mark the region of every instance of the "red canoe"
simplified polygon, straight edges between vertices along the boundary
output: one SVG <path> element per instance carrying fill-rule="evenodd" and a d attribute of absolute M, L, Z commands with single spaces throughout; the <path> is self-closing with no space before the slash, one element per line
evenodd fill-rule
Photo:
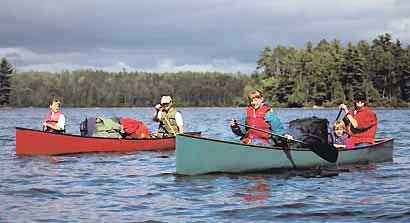
<path fill-rule="evenodd" d="M 171 137 L 158 139 L 118 139 L 108 138 L 90 137 L 75 135 L 44 132 L 43 131 L 16 127 L 16 155 L 53 155 L 75 153 L 104 152 L 117 152 L 146 151 L 175 150 L 175 137 Z M 187 134 L 200 135 L 200 131 Z"/>

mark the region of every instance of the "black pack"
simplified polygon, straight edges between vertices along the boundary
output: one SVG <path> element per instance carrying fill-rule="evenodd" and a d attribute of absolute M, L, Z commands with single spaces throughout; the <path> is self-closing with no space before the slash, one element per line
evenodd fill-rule
<path fill-rule="evenodd" d="M 322 119 L 314 116 L 312 117 L 297 119 L 289 122 L 289 131 L 291 135 L 297 139 L 301 140 L 304 142 L 311 144 L 328 144 L 328 125 L 329 123 L 327 119 Z"/>
<path fill-rule="evenodd" d="M 94 117 L 87 117 L 89 118 L 85 118 L 80 124 L 80 132 L 81 136 L 93 136 L 93 135 L 95 128 L 96 118 Z"/>
<path fill-rule="evenodd" d="M 87 118 L 85 118 L 85 120 L 80 123 L 80 135 L 83 136 L 88 136 L 87 125 Z"/>

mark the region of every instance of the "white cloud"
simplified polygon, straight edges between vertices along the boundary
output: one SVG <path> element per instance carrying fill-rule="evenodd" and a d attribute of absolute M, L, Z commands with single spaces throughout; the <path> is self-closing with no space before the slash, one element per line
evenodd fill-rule
<path fill-rule="evenodd" d="M 107 62 L 88 63 L 86 59 L 89 55 L 86 53 L 73 52 L 69 53 L 39 53 L 23 48 L 0 48 L 0 58 L 6 57 L 14 66 L 16 66 L 18 71 L 41 71 L 60 72 L 66 70 L 77 70 L 82 69 L 103 70 L 111 72 L 119 72 L 124 70 L 129 71 L 156 72 L 158 73 L 188 71 L 207 72 L 218 72 L 235 73 L 239 72 L 244 73 L 251 73 L 254 69 L 254 64 L 240 63 L 234 59 L 212 60 L 211 63 L 200 63 L 196 64 L 190 63 L 180 64 L 176 64 L 172 58 L 160 59 L 156 62 L 154 61 L 150 64 L 133 64 L 123 61 L 112 61 L 112 58 L 115 58 L 122 54 L 126 54 L 141 53 L 145 54 L 149 52 L 144 50 L 140 51 L 134 51 L 102 48 L 100 51 L 106 54 L 100 54 L 101 61 L 105 61 Z M 144 56 L 134 55 L 134 58 L 142 57 Z M 72 61 L 77 61 L 77 63 L 72 63 Z"/>
<path fill-rule="evenodd" d="M 161 61 L 157 66 L 152 69 L 147 69 L 144 71 L 155 72 L 161 72 L 159 73 L 168 72 L 193 71 L 196 72 L 215 72 L 236 73 L 240 72 L 243 73 L 249 73 L 256 69 L 253 64 L 248 64 L 240 63 L 234 60 L 229 59 L 225 60 L 214 61 L 210 64 L 185 64 L 177 65 L 171 60 L 169 59 Z"/>
<path fill-rule="evenodd" d="M 17 0 L 4 0 L 0 9 L 0 30 L 8 30 L 0 34 L 0 57 L 7 57 L 21 69 L 47 69 L 60 70 L 70 68 L 102 68 L 112 70 L 124 68 L 132 70 L 178 71 L 189 69 L 196 70 L 246 72 L 253 69 L 260 51 L 266 45 L 290 45 L 302 48 L 308 40 L 316 42 L 322 39 L 338 39 L 345 43 L 351 41 L 370 40 L 389 31 L 394 39 L 399 38 L 405 46 L 410 43 L 409 22 L 410 0 L 282 0 L 278 1 L 266 0 L 251 1 L 245 0 L 211 0 L 203 1 L 181 0 L 156 0 L 144 1 L 124 0 L 120 1 L 98 0 L 42 0 L 40 5 L 37 1 Z"/>

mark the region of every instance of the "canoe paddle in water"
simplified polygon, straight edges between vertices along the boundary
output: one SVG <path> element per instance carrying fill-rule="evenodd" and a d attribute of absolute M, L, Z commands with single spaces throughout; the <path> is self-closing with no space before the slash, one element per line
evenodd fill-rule
<path fill-rule="evenodd" d="M 300 140 L 292 139 L 290 139 L 284 136 L 273 133 L 274 132 L 267 131 L 238 123 L 235 124 L 251 129 L 252 129 L 266 133 L 267 133 L 274 136 L 299 143 L 310 149 L 313 152 L 323 159 L 329 162 L 334 163 L 337 161 L 338 155 L 338 151 L 333 145 L 327 144 L 312 144 L 304 142 Z"/>

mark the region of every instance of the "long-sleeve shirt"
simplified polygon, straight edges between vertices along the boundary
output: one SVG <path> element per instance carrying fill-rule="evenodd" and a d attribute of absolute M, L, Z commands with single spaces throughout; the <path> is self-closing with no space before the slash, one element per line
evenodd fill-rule
<path fill-rule="evenodd" d="M 377 116 L 372 110 L 367 107 L 364 107 L 359 110 L 350 110 L 349 113 L 357 122 L 358 126 L 354 128 L 346 116 L 343 119 L 346 124 L 347 122 L 347 132 L 350 138 L 354 144 L 365 143 L 374 143 L 375 136 L 377 128 Z"/>

